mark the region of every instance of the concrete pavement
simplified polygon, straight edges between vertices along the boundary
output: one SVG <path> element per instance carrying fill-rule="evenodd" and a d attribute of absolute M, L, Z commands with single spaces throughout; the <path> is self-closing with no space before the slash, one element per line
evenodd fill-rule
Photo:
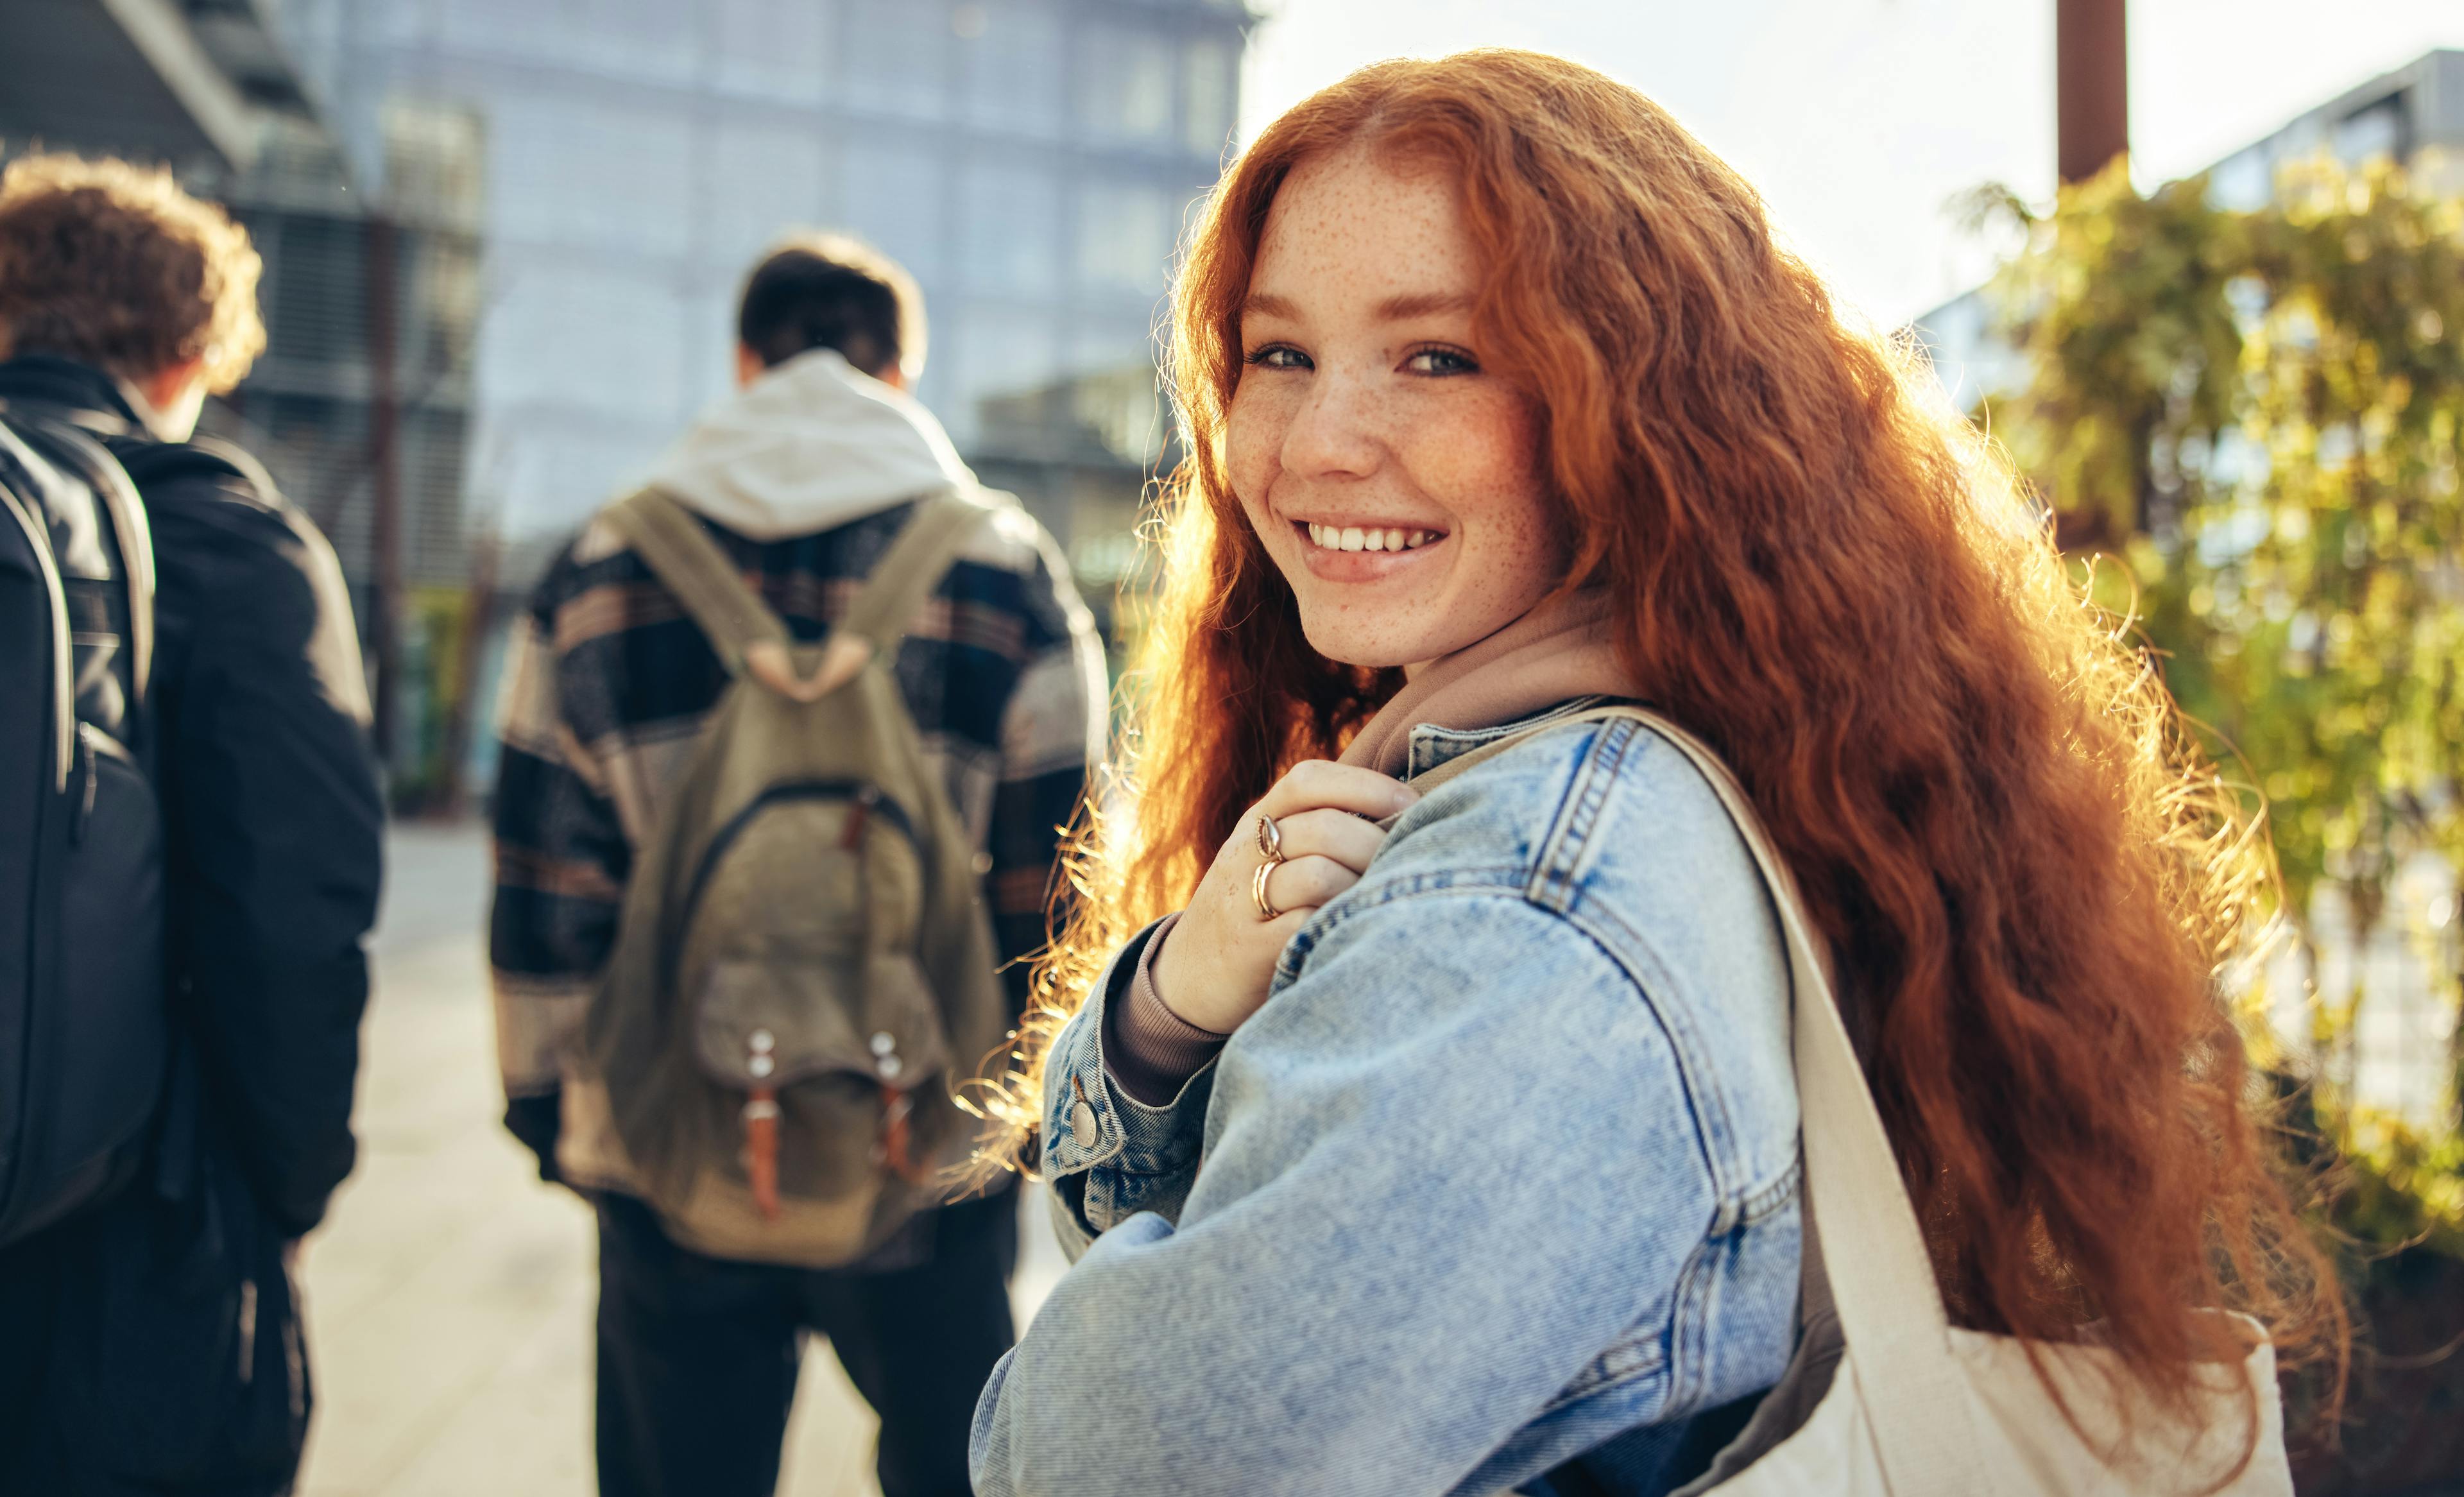
<path fill-rule="evenodd" d="M 565 1191 L 539 1183 L 528 1155 L 502 1131 L 481 944 L 489 882 L 483 836 L 475 827 L 406 826 L 395 830 L 356 1117 L 362 1144 L 361 1164 L 305 1250 L 303 1278 L 319 1402 L 300 1490 L 307 1497 L 585 1497 L 594 1490 L 590 1440 L 595 1263 L 589 1212 Z M 792 1497 L 871 1497 L 872 1418 L 821 1341 L 808 1347 L 780 1491 Z M 1064 1266 L 1037 1199 L 1029 1193 L 1022 1269 L 1014 1288 L 1022 1327 Z"/>

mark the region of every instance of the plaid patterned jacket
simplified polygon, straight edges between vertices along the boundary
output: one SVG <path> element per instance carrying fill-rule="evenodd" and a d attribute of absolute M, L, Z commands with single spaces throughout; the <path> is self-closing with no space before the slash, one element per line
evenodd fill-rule
<path fill-rule="evenodd" d="M 499 706 L 501 767 L 495 806 L 495 885 L 490 941 L 500 1062 L 513 1127 L 566 1182 L 584 1189 L 631 1189 L 604 1108 L 588 1085 L 568 1085 L 566 1042 L 612 948 L 632 852 L 653 826 L 728 679 L 715 652 L 668 590 L 605 521 L 595 520 L 550 564 L 514 638 Z M 930 757 L 938 761 L 961 817 L 990 859 L 986 892 L 1014 1007 L 1026 998 L 1025 958 L 1045 944 L 1061 827 L 1072 819 L 1104 739 L 1105 680 L 1100 646 L 1053 541 L 1022 509 L 997 513 L 966 546 L 899 649 L 895 674 Z M 758 545 L 713 523 L 710 529 L 800 641 L 821 638 L 913 511 L 903 504 L 814 535 Z"/>

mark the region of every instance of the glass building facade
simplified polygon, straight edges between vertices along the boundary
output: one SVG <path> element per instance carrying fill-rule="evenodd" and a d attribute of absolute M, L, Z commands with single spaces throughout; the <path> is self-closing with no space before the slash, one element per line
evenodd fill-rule
<path fill-rule="evenodd" d="M 485 244 L 469 375 L 472 423 L 465 519 L 535 557 L 612 494 L 732 380 L 733 310 L 741 276 L 762 247 L 792 227 L 854 231 L 905 263 L 925 289 L 932 331 L 920 394 L 991 481 L 1017 489 L 1059 535 L 1122 521 L 1122 500 L 1161 450 L 1163 419 L 1083 421 L 1077 390 L 1150 389 L 1159 302 L 1185 215 L 1215 178 L 1237 120 L 1242 53 L 1253 16 L 1235 0 L 275 0 L 282 36 L 362 178 L 399 197 L 427 139 L 476 137 L 482 167 L 471 190 Z"/>

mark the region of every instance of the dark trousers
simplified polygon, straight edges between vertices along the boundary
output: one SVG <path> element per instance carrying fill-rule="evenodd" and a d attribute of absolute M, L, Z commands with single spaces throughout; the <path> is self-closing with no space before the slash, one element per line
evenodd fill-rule
<path fill-rule="evenodd" d="M 310 1398 L 291 1284 L 278 1266 L 225 1252 L 248 1232 L 226 1212 L 209 1240 L 177 1229 L 184 1220 L 141 1192 L 134 1191 L 0 1250 L 0 1497 L 273 1497 L 292 1490 Z M 233 1273 L 253 1273 L 253 1361 L 244 1379 L 237 1362 L 239 1296 L 227 1292 Z M 279 1256 L 279 1241 L 265 1239 L 266 1252 Z"/>
<path fill-rule="evenodd" d="M 850 1379 L 881 1418 L 877 1470 L 884 1497 L 967 1497 L 967 1443 L 976 1401 L 996 1362 L 1015 1341 L 1006 1285 L 1017 1252 L 1017 1195 L 1005 1192 L 935 1212 L 928 1256 L 913 1266 L 880 1271 L 816 1270 L 709 1258 L 672 1244 L 646 1205 L 621 1195 L 599 1198 L 601 1288 L 598 1316 L 597 1458 L 602 1497 L 768 1497 L 775 1490 L 804 1332 L 825 1334 Z"/>
<path fill-rule="evenodd" d="M 44 1393 L 50 1368 L 55 1303 L 58 1290 L 54 1242 L 58 1233 L 48 1232 L 0 1250 L 0 1493 L 44 1490 L 59 1484 Z"/>

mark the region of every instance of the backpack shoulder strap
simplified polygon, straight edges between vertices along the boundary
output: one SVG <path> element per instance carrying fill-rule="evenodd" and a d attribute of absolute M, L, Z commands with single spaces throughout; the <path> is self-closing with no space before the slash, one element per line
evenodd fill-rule
<path fill-rule="evenodd" d="M 201 433 L 180 443 L 164 443 L 133 434 L 103 439 L 141 488 L 179 479 L 235 479 L 254 502 L 272 510 L 285 507 L 281 492 L 270 471 L 251 453 L 233 444 Z"/>
<path fill-rule="evenodd" d="M 644 489 L 610 507 L 604 515 L 685 607 L 732 675 L 744 674 L 746 649 L 764 641 L 784 644 L 790 637 L 783 622 L 745 582 L 734 563 L 694 516 L 671 496 L 656 489 Z"/>
<path fill-rule="evenodd" d="M 51 450 L 76 470 L 76 475 L 94 492 L 110 525 L 123 574 L 121 578 L 129 612 L 132 705 L 143 705 L 148 698 L 154 638 L 154 605 L 157 577 L 148 517 L 136 480 L 121 453 L 83 422 L 71 419 L 70 413 L 44 407 L 13 407 L 0 402 L 0 408 L 49 439 Z"/>
<path fill-rule="evenodd" d="M 993 513 L 993 502 L 959 489 L 950 489 L 919 500 L 913 515 L 866 581 L 837 632 L 861 638 L 883 659 L 892 655 L 914 618 L 979 526 Z"/>

